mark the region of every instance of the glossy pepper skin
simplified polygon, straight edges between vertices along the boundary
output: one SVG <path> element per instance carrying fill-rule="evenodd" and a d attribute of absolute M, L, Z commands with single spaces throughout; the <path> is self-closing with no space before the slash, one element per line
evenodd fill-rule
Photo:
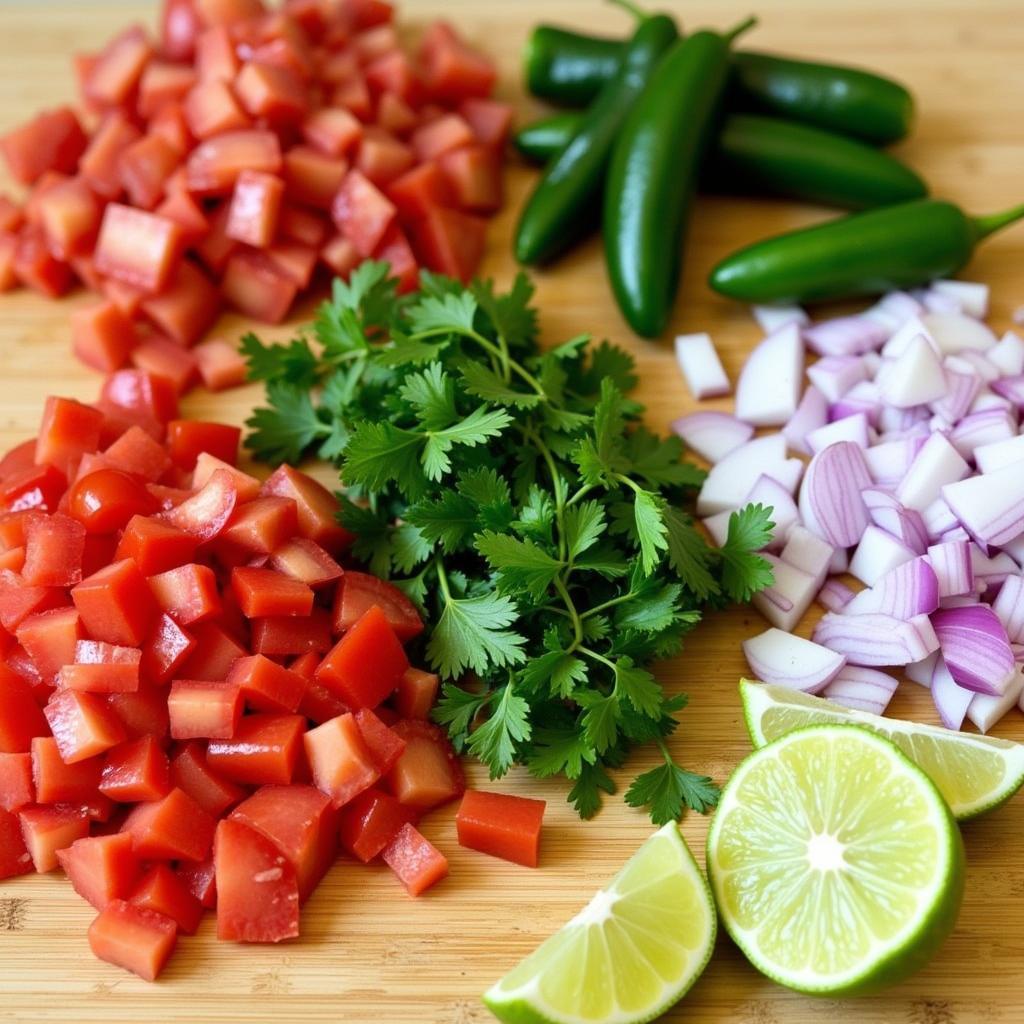
<path fill-rule="evenodd" d="M 714 290 L 732 298 L 755 303 L 799 303 L 879 294 L 889 290 L 910 288 L 953 274 L 967 263 L 977 242 L 986 236 L 1024 216 L 1024 205 L 989 217 L 970 217 L 950 202 L 933 199 L 924 199 L 846 216 L 819 225 L 770 238 L 747 247 L 726 258 L 713 269 L 708 282 Z"/>
<path fill-rule="evenodd" d="M 655 337 L 665 328 L 679 284 L 683 242 L 691 201 L 702 163 L 715 128 L 728 75 L 730 40 L 754 22 L 744 23 L 728 36 L 709 31 L 699 31 L 673 44 L 625 120 L 614 147 L 604 194 L 603 231 L 607 270 L 617 302 L 628 323 L 640 336 Z"/>
<path fill-rule="evenodd" d="M 753 110 L 790 118 L 876 144 L 886 144 L 904 137 L 910 129 L 914 115 L 913 99 L 906 89 L 892 79 L 853 67 L 796 60 L 754 51 L 741 51 L 734 55 L 729 107 L 738 110 Z M 543 25 L 537 27 L 528 43 L 525 56 L 529 88 L 535 95 L 568 106 L 586 106 L 615 71 L 615 43 L 606 38 L 585 35 Z"/>
<path fill-rule="evenodd" d="M 675 21 L 664 15 L 656 14 L 643 18 L 624 52 L 618 73 L 608 82 L 584 117 L 577 132 L 546 168 L 520 215 L 514 245 L 517 259 L 526 264 L 546 263 L 556 257 L 592 226 L 600 209 L 600 195 L 609 161 L 620 130 L 665 53 L 678 37 Z"/>
<path fill-rule="evenodd" d="M 701 181 L 702 188 L 712 192 L 775 195 L 854 210 L 903 202 L 928 195 L 926 183 L 912 170 L 889 155 L 856 140 L 783 119 L 744 114 L 727 115 Z M 572 112 L 564 112 L 523 127 L 515 137 L 516 147 L 529 159 L 543 163 L 566 144 L 577 129 L 582 115 Z"/>

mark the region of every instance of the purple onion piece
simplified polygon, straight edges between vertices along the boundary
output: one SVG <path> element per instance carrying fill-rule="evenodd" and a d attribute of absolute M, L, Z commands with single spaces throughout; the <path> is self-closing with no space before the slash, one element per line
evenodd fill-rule
<path fill-rule="evenodd" d="M 712 411 L 699 411 L 675 420 L 671 425 L 672 430 L 697 454 L 714 464 L 751 439 L 755 430 L 752 426 L 727 413 Z"/>
<path fill-rule="evenodd" d="M 810 349 L 821 356 L 842 356 L 859 355 L 879 348 L 889 336 L 889 331 L 875 320 L 856 315 L 831 319 L 803 329 L 803 338 Z"/>
<path fill-rule="evenodd" d="M 1006 631 L 995 612 L 987 605 L 976 604 L 967 606 L 939 610 L 932 615 L 932 622 L 946 666 L 957 684 L 971 691 L 998 696 L 1004 692 L 1015 671 L 1015 664 Z"/>
<path fill-rule="evenodd" d="M 939 606 L 939 589 L 936 575 L 926 556 L 921 556 L 896 567 L 882 577 L 873 587 L 858 594 L 845 608 L 845 613 L 849 615 L 881 614 L 904 620 L 910 620 L 917 616 L 932 614 Z"/>
<path fill-rule="evenodd" d="M 817 596 L 817 600 L 827 611 L 841 613 L 855 596 L 855 592 L 840 580 L 830 578 L 820 589 Z"/>
<path fill-rule="evenodd" d="M 975 695 L 973 691 L 961 687 L 954 679 L 941 656 L 935 662 L 930 689 L 935 706 L 945 727 L 956 731 L 961 728 L 969 706 Z"/>
<path fill-rule="evenodd" d="M 846 663 L 843 656 L 812 642 L 775 628 L 742 642 L 743 650 L 750 669 L 759 680 L 810 693 L 817 693 L 830 682 Z"/>
<path fill-rule="evenodd" d="M 943 542 L 927 548 L 927 556 L 937 578 L 939 598 L 946 598 L 970 594 L 974 592 L 974 577 L 971 556 L 971 543 L 965 540 Z"/>
<path fill-rule="evenodd" d="M 850 442 L 837 442 L 815 455 L 807 469 L 800 495 L 800 508 L 807 526 L 835 547 L 847 548 L 857 543 L 868 524 L 868 514 L 860 491 L 871 486 L 872 482 L 860 447 Z"/>
<path fill-rule="evenodd" d="M 819 622 L 813 634 L 813 641 L 845 656 L 849 664 L 876 667 L 888 667 L 904 665 L 921 660 L 938 648 L 938 640 L 927 616 L 920 615 L 905 621 L 886 614 L 870 614 L 856 615 L 827 613 Z"/>
<path fill-rule="evenodd" d="M 1024 576 L 1012 575 L 1005 579 L 993 604 L 993 610 L 1005 629 L 1009 640 L 1013 644 L 1024 644 Z"/>
<path fill-rule="evenodd" d="M 898 680 L 887 673 L 874 669 L 850 665 L 846 665 L 822 692 L 821 696 L 837 704 L 877 715 L 882 715 L 889 703 L 898 685 Z"/>

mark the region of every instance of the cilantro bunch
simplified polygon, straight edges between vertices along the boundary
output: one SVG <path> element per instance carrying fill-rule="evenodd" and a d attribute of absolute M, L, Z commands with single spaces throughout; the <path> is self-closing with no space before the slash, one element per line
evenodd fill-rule
<path fill-rule="evenodd" d="M 646 666 L 681 651 L 683 636 L 697 624 L 705 607 L 745 600 L 772 580 L 769 565 L 754 553 L 769 540 L 771 510 L 753 505 L 733 515 L 724 548 L 711 549 L 684 510 L 704 472 L 684 460 L 681 440 L 653 435 L 639 420 L 643 408 L 627 397 L 636 382 L 631 356 L 583 335 L 541 352 L 530 283 L 523 274 L 502 294 L 489 282 L 461 283 L 424 272 L 419 293 L 398 298 L 384 263 L 366 262 L 322 304 L 311 330 L 285 345 L 264 345 L 251 334 L 243 342 L 251 378 L 266 382 L 267 406 L 253 413 L 247 444 L 257 456 L 274 464 L 313 455 L 336 462 L 341 472 L 342 522 L 358 536 L 353 554 L 419 604 L 429 624 L 423 656 L 445 681 L 435 718 L 447 727 L 456 746 L 477 756 L 497 778 L 518 762 L 538 777 L 563 775 L 572 783 L 569 798 L 583 817 L 591 817 L 615 786 L 609 774 L 636 744 L 656 744 L 664 764 L 635 778 L 624 799 L 647 808 L 656 824 L 678 818 L 685 806 L 704 812 L 717 801 L 715 784 L 676 765 L 665 744 L 687 697 L 666 693 Z"/>

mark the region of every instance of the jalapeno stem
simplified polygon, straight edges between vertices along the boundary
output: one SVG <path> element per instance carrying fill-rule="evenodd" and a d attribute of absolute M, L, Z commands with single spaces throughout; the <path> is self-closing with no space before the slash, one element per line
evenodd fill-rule
<path fill-rule="evenodd" d="M 630 0 L 609 0 L 610 3 L 620 7 L 635 17 L 639 21 L 645 21 L 650 15 Z"/>
<path fill-rule="evenodd" d="M 731 43 L 741 35 L 758 24 L 758 17 L 751 15 L 730 31 L 725 34 L 725 39 Z"/>
<path fill-rule="evenodd" d="M 976 217 L 972 219 L 980 240 L 1024 217 L 1024 203 L 1002 212 L 994 214 Z"/>

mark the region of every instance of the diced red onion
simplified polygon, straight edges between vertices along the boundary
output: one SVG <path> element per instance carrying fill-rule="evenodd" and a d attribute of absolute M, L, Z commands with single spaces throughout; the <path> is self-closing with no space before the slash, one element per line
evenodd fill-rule
<path fill-rule="evenodd" d="M 932 290 L 926 290 L 922 298 L 927 311 L 933 313 L 961 313 L 962 309 L 959 302 L 951 296 L 945 295 Z"/>
<path fill-rule="evenodd" d="M 810 641 L 772 627 L 763 633 L 743 641 L 743 651 L 751 671 L 762 681 L 810 693 L 816 693 L 826 686 L 844 666 L 846 660 L 843 656 Z"/>
<path fill-rule="evenodd" d="M 929 404 L 932 411 L 949 425 L 957 423 L 969 410 L 982 385 L 981 379 L 976 372 L 964 373 L 945 367 L 944 372 L 946 384 L 945 395 Z"/>
<path fill-rule="evenodd" d="M 874 669 L 850 665 L 846 665 L 820 694 L 825 698 L 843 706 L 877 715 L 882 715 L 889 703 L 898 685 L 898 680 L 884 672 Z"/>
<path fill-rule="evenodd" d="M 783 560 L 815 578 L 819 586 L 828 572 L 835 548 L 819 536 L 813 533 L 798 522 L 791 528 L 785 545 L 780 556 Z"/>
<path fill-rule="evenodd" d="M 753 595 L 753 604 L 772 625 L 780 629 L 791 631 L 807 611 L 816 594 L 818 583 L 814 577 L 768 553 L 762 553 L 772 567 L 774 580 L 771 586 Z"/>
<path fill-rule="evenodd" d="M 958 685 L 975 692 L 1002 695 L 1016 669 L 1006 630 L 992 609 L 984 604 L 976 605 L 939 610 L 932 615 L 932 622 L 944 662 Z"/>
<path fill-rule="evenodd" d="M 883 365 L 876 377 L 883 402 L 898 408 L 910 408 L 935 401 L 946 394 L 947 382 L 941 360 L 923 334 L 911 338 L 901 353 Z"/>
<path fill-rule="evenodd" d="M 889 333 L 883 326 L 873 319 L 857 315 L 837 318 L 821 322 L 803 330 L 803 337 L 810 349 L 821 356 L 839 356 L 858 355 L 879 348 L 885 341 Z"/>
<path fill-rule="evenodd" d="M 1019 419 L 1019 410 L 1015 404 L 1008 399 L 989 390 L 985 390 L 977 397 L 972 405 L 970 412 L 973 413 L 986 410 L 997 409 L 1005 410 L 1015 424 Z"/>
<path fill-rule="evenodd" d="M 882 406 L 879 390 L 873 381 L 865 380 L 853 386 L 839 401 L 832 403 L 829 407 L 828 414 L 830 422 L 863 413 L 872 427 L 877 426 L 881 414 Z M 863 356 L 862 361 L 867 358 Z"/>
<path fill-rule="evenodd" d="M 940 496 L 922 511 L 921 515 L 930 540 L 937 540 L 949 531 L 958 527 L 958 521 L 944 500 Z"/>
<path fill-rule="evenodd" d="M 872 446 L 864 454 L 867 467 L 874 483 L 884 486 L 898 483 L 906 474 L 915 457 L 925 442 L 925 437 L 921 436 L 889 441 Z"/>
<path fill-rule="evenodd" d="M 734 510 L 727 509 L 708 517 L 701 519 L 702 523 L 710 535 L 714 544 L 718 547 L 722 547 L 727 542 L 729 523 Z"/>
<path fill-rule="evenodd" d="M 934 667 L 940 653 L 936 651 L 920 661 L 911 663 L 904 667 L 904 674 L 907 679 L 917 684 L 927 688 L 931 686 Z"/>
<path fill-rule="evenodd" d="M 677 360 L 692 396 L 697 400 L 729 394 L 732 389 L 710 335 L 703 333 L 680 335 L 675 338 L 675 352 Z"/>
<path fill-rule="evenodd" d="M 890 405 L 883 405 L 879 413 L 878 424 L 879 429 L 886 433 L 897 431 L 905 432 L 917 426 L 927 423 L 930 418 L 930 413 L 926 407 L 918 407 L 906 409 L 899 409 Z"/>
<path fill-rule="evenodd" d="M 874 525 L 893 535 L 916 554 L 924 554 L 928 544 L 928 533 L 921 514 L 915 510 L 904 508 L 889 491 L 878 488 L 868 488 L 862 494 L 870 517 Z"/>
<path fill-rule="evenodd" d="M 789 324 L 794 323 L 801 327 L 810 324 L 810 319 L 807 313 L 799 306 L 776 306 L 754 305 L 751 310 L 753 317 L 765 334 L 771 334 Z"/>
<path fill-rule="evenodd" d="M 939 599 L 938 581 L 930 563 L 925 556 L 919 556 L 890 570 L 868 589 L 861 592 L 845 607 L 845 613 L 850 615 L 881 614 L 905 620 L 921 615 L 927 615 L 938 609 Z"/>
<path fill-rule="evenodd" d="M 997 471 L 949 483 L 941 488 L 942 496 L 964 527 L 979 544 L 998 546 L 1024 532 L 1024 475 L 1018 466 L 1012 464 Z"/>
<path fill-rule="evenodd" d="M 868 524 L 868 517 L 861 491 L 872 483 L 861 448 L 849 442 L 838 442 L 815 455 L 808 466 L 800 494 L 799 506 L 805 525 L 835 547 L 848 547 L 857 543 Z"/>
<path fill-rule="evenodd" d="M 777 471 L 782 473 L 786 459 L 786 439 L 780 434 L 769 434 L 749 441 L 730 452 L 716 463 L 708 473 L 697 499 L 697 514 L 703 517 L 725 510 L 739 507 L 744 498 L 762 474 L 777 476 Z"/>
<path fill-rule="evenodd" d="M 803 380 L 805 353 L 798 325 L 790 323 L 761 341 L 749 355 L 740 374 L 736 389 L 735 412 L 738 418 L 756 426 L 781 426 L 791 418 L 798 407 Z"/>
<path fill-rule="evenodd" d="M 975 450 L 975 460 L 978 470 L 982 473 L 990 473 L 1012 464 L 1021 462 L 1024 458 L 1024 434 L 1012 436 L 1005 440 L 978 446 Z"/>
<path fill-rule="evenodd" d="M 1001 622 L 1011 643 L 1024 645 L 1024 576 L 1012 575 L 1005 579 L 993 604 L 993 611 Z"/>
<path fill-rule="evenodd" d="M 969 541 L 950 541 L 930 546 L 926 552 L 937 579 L 939 598 L 946 598 L 974 593 L 974 580 Z"/>
<path fill-rule="evenodd" d="M 806 438 L 815 430 L 825 425 L 828 421 L 828 402 L 817 388 L 809 385 L 805 390 L 797 409 L 783 428 L 782 432 L 790 449 L 808 455 L 812 454 Z"/>
<path fill-rule="evenodd" d="M 839 613 L 843 611 L 855 596 L 855 592 L 840 580 L 836 579 L 828 579 L 817 594 L 817 601 L 828 611 Z"/>
<path fill-rule="evenodd" d="M 970 413 L 958 422 L 949 435 L 949 440 L 964 459 L 973 457 L 974 452 L 981 446 L 1012 438 L 1016 435 L 1015 425 L 1009 414 L 1003 409 L 992 408 Z"/>
<path fill-rule="evenodd" d="M 940 350 L 920 316 L 912 315 L 902 322 L 898 329 L 891 335 L 881 349 L 881 356 L 886 359 L 895 359 L 901 356 L 915 339 L 923 337 L 938 356 Z"/>
<path fill-rule="evenodd" d="M 931 685 L 932 698 L 944 727 L 958 731 L 961 728 L 969 706 L 976 693 L 958 685 L 941 657 L 935 661 Z"/>
<path fill-rule="evenodd" d="M 953 299 L 958 305 L 962 312 L 977 319 L 983 319 L 988 315 L 989 299 L 989 285 L 982 283 L 954 280 L 938 280 L 933 282 L 929 290 L 932 293 L 937 293 Z"/>
<path fill-rule="evenodd" d="M 752 426 L 727 413 L 712 411 L 699 411 L 672 421 L 671 428 L 693 451 L 713 465 L 752 438 L 754 431 Z"/>
<path fill-rule="evenodd" d="M 1018 566 L 1024 567 L 1024 534 L 1022 534 L 1004 543 L 1001 547 L 1002 552 L 1014 560 Z"/>
<path fill-rule="evenodd" d="M 971 468 L 942 433 L 933 433 L 921 448 L 903 479 L 896 490 L 896 496 L 903 506 L 921 511 L 942 494 L 945 498 L 944 486 L 961 480 L 969 474 Z"/>
<path fill-rule="evenodd" d="M 866 528 L 850 561 L 849 572 L 867 586 L 872 587 L 895 568 L 914 559 L 915 552 L 891 534 L 870 523 Z"/>
<path fill-rule="evenodd" d="M 869 431 L 867 418 L 862 412 L 832 422 L 811 432 L 806 438 L 813 454 L 817 454 L 831 445 L 841 441 L 848 441 L 863 449 L 867 449 L 869 444 Z"/>
<path fill-rule="evenodd" d="M 993 332 L 984 324 L 968 315 L 953 313 L 926 313 L 921 318 L 931 336 L 944 354 L 952 354 L 968 348 L 985 352 L 996 344 L 997 339 Z"/>
<path fill-rule="evenodd" d="M 1024 373 L 994 380 L 990 385 L 991 390 L 998 395 L 1010 401 L 1018 411 L 1024 409 Z"/>
<path fill-rule="evenodd" d="M 814 384 L 830 402 L 836 402 L 855 385 L 866 380 L 866 368 L 863 360 L 855 356 L 825 356 L 807 369 L 807 376 L 813 386 Z"/>
<path fill-rule="evenodd" d="M 761 475 L 741 505 L 759 504 L 773 509 L 771 519 L 774 524 L 771 541 L 767 547 L 771 550 L 782 546 L 792 526 L 799 518 L 797 506 L 789 491 L 772 477 Z"/>
<path fill-rule="evenodd" d="M 828 575 L 839 575 L 848 572 L 850 559 L 848 549 L 844 548 L 835 548 L 831 559 L 828 566 Z"/>
<path fill-rule="evenodd" d="M 1024 690 L 1024 677 L 1019 666 L 1003 694 L 999 696 L 978 693 L 974 695 L 967 710 L 967 717 L 983 733 L 987 733 L 1013 706 L 1018 704 Z"/>
<path fill-rule="evenodd" d="M 812 638 L 815 642 L 844 655 L 850 664 L 875 667 L 900 666 L 922 659 L 939 647 L 938 640 L 927 615 L 918 615 L 906 621 L 882 614 L 869 614 L 859 615 L 827 613 L 818 623 Z"/>
<path fill-rule="evenodd" d="M 876 322 L 885 327 L 890 335 L 898 329 L 905 321 L 914 316 L 918 316 L 925 311 L 923 304 L 906 292 L 897 291 L 888 293 L 873 306 L 868 309 L 861 315 Z"/>
<path fill-rule="evenodd" d="M 986 353 L 987 359 L 999 372 L 1001 376 L 1010 377 L 1024 373 L 1024 340 L 1014 332 L 1007 330 L 997 344 Z"/>
<path fill-rule="evenodd" d="M 986 385 L 1001 376 L 1007 376 L 987 356 L 995 349 L 990 349 L 988 353 L 982 353 L 975 350 L 965 350 L 958 355 L 948 356 L 945 361 L 946 368 L 957 372 L 977 374 Z"/>
<path fill-rule="evenodd" d="M 980 549 L 977 545 L 972 543 L 969 548 L 976 590 L 983 591 L 989 587 L 1001 585 L 1008 576 L 1016 574 L 1019 570 L 1017 563 L 1007 554 L 1001 551 L 988 555 Z"/>

